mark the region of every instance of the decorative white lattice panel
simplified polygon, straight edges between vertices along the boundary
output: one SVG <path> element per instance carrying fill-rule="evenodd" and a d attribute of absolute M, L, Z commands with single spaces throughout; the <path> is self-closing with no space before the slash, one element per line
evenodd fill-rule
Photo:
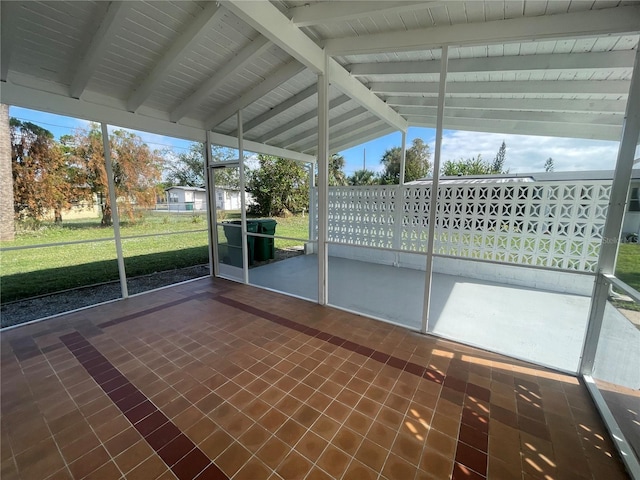
<path fill-rule="evenodd" d="M 438 254 L 481 259 L 510 263 L 592 272 L 596 269 L 611 187 L 610 182 L 593 182 L 549 182 L 443 185 L 439 188 L 434 251 Z M 419 252 L 427 251 L 431 187 L 423 185 L 408 186 L 334 187 L 329 188 L 329 240 L 345 244 Z M 312 202 L 318 201 L 314 194 Z"/>
<path fill-rule="evenodd" d="M 393 248 L 397 186 L 373 186 L 371 187 L 333 187 L 329 189 L 329 198 L 328 217 L 329 223 L 328 240 L 336 242 L 370 247 L 387 248 Z"/>
<path fill-rule="evenodd" d="M 596 268 L 611 187 L 609 182 L 537 182 L 533 183 L 450 185 L 441 185 L 435 242 L 435 252 L 440 254 L 493 260 L 503 262 L 593 272 Z"/>

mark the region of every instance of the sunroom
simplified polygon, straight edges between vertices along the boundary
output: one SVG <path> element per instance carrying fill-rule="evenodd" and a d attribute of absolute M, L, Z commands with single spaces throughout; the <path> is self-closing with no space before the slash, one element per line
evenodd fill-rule
<path fill-rule="evenodd" d="M 84 478 L 93 475 L 151 478 L 621 478 L 640 478 L 640 332 L 636 316 L 613 305 L 622 294 L 637 307 L 640 293 L 614 276 L 631 193 L 640 142 L 640 7 L 634 2 L 528 1 L 444 2 L 228 1 L 216 2 L 2 2 L 1 104 L 98 122 L 105 139 L 118 127 L 205 144 L 207 229 L 210 271 L 207 277 L 142 295 L 129 295 L 126 237 L 120 234 L 117 208 L 111 237 L 120 283 L 119 300 L 2 330 L 2 474 L 8 478 Z M 484 132 L 618 142 L 615 169 L 598 174 L 512 175 L 476 179 L 442 177 L 444 131 Z M 296 160 L 308 170 L 309 202 L 304 239 L 254 232 L 246 215 L 246 164 L 254 153 Z M 402 164 L 397 185 L 329 187 L 329 156 L 394 132 L 401 132 Z M 408 129 L 417 127 L 434 129 L 432 176 L 416 181 L 404 181 Z M 240 221 L 225 222 L 214 174 L 222 169 L 238 174 Z M 301 254 L 276 262 L 253 265 L 252 244 L 280 239 L 299 243 Z M 112 205 L 117 204 L 108 144 L 104 142 Z M 215 146 L 233 149 L 238 156 L 219 161 L 211 154 Z M 4 194 L 11 182 L 10 155 L 2 156 Z M 3 199 L 2 224 L 12 224 L 13 204 Z M 115 418 L 112 430 L 95 418 L 103 410 Z M 33 248 L 2 243 L 2 254 Z M 55 411 L 43 400 L 50 394 L 62 408 Z"/>

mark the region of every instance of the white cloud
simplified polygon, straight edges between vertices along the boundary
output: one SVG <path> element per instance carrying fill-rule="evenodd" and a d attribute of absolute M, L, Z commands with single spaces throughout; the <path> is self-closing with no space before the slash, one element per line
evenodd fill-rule
<path fill-rule="evenodd" d="M 614 168 L 618 149 L 618 142 L 548 137 L 469 132 L 463 131 L 445 131 L 442 149 L 442 162 L 462 158 L 467 158 L 481 154 L 484 159 L 490 161 L 494 158 L 502 142 L 505 141 L 507 149 L 505 167 L 512 173 L 517 173 L 541 171 L 547 158 L 552 157 L 556 171 L 594 170 L 606 170 Z M 434 148 L 433 141 L 430 148 Z"/>

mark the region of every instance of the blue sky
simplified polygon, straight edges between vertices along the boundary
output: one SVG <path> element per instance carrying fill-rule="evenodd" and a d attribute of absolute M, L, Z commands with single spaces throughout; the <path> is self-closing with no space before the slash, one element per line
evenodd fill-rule
<path fill-rule="evenodd" d="M 441 162 L 480 155 L 486 160 L 492 160 L 500 147 L 501 143 L 505 141 L 507 148 L 505 167 L 512 173 L 542 171 L 547 158 L 553 158 L 556 171 L 594 170 L 606 170 L 614 168 L 618 146 L 618 142 L 517 135 L 511 135 L 444 130 Z M 341 152 L 346 161 L 345 171 L 348 176 L 363 166 L 363 158 L 366 150 L 366 167 L 377 172 L 381 169 L 380 160 L 386 150 L 401 145 L 401 132 L 396 132 Z M 62 135 L 71 134 L 78 128 L 87 127 L 88 121 L 16 107 L 10 107 L 10 116 L 36 123 L 49 130 L 58 138 Z M 187 150 L 191 142 L 175 138 L 144 132 L 137 132 L 150 147 L 156 149 L 170 148 L 178 152 Z M 429 146 L 433 153 L 435 145 L 435 129 L 411 127 L 408 131 L 407 142 L 409 146 L 414 138 L 421 137 Z"/>

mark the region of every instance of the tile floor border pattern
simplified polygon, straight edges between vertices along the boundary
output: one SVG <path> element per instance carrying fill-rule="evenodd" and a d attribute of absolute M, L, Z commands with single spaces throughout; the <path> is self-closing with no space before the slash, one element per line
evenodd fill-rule
<path fill-rule="evenodd" d="M 73 332 L 60 337 L 62 342 L 139 433 L 180 480 L 229 480 L 227 476 L 161 411 L 79 332 Z"/>
<path fill-rule="evenodd" d="M 189 301 L 207 298 L 211 298 L 211 294 L 208 292 L 191 295 L 139 311 L 109 320 L 96 325 L 89 323 L 85 324 L 82 329 L 75 329 L 75 331 L 82 334 L 85 338 L 103 333 L 103 328 L 114 326 L 147 315 L 155 313 L 174 306 L 180 305 Z M 17 359 L 21 362 L 52 351 L 62 348 L 62 345 L 51 345 L 40 349 L 34 339 L 40 336 L 53 333 L 61 328 L 50 330 L 17 339 L 10 339 L 9 343 Z M 220 294 L 224 292 L 223 290 L 215 294 Z M 21 327 L 28 327 L 27 324 Z M 86 334 L 91 331 L 91 335 Z"/>
<path fill-rule="evenodd" d="M 556 414 L 546 418 L 539 384 L 494 371 L 492 377 L 497 383 L 515 391 L 516 399 L 512 409 L 499 400 L 503 397 L 497 395 L 495 404 L 490 402 L 493 391 L 475 384 L 459 371 L 466 369 L 459 359 L 452 360 L 453 371 L 450 367 L 445 375 L 433 369 L 430 376 L 428 369 L 369 347 L 346 339 L 328 334 L 299 321 L 295 321 L 252 306 L 250 299 L 243 299 L 246 303 L 222 295 L 231 293 L 231 288 L 217 288 L 213 291 L 200 292 L 132 313 L 120 316 L 99 324 L 100 327 L 114 326 L 132 320 L 193 300 L 204 299 L 225 304 L 280 326 L 362 356 L 364 361 L 374 361 L 428 381 L 441 388 L 441 397 L 452 402 L 464 405 L 454 437 L 453 464 L 449 473 L 454 479 L 486 478 L 489 474 L 487 453 L 489 449 L 487 445 L 489 423 L 498 422 L 498 426 L 512 428 L 525 432 L 546 441 L 550 441 L 548 422 L 560 420 Z M 81 349 L 91 345 L 87 339 L 106 332 L 88 320 L 89 329 L 85 323 L 65 321 L 61 326 L 37 332 L 27 337 L 8 340 L 18 361 L 30 360 L 32 356 L 49 352 L 54 347 L 67 349 L 65 344 L 38 346 L 33 339 L 39 336 L 60 332 L 56 337 L 58 341 L 69 334 L 71 339 L 83 338 L 87 342 Z M 466 407 L 467 399 L 484 397 L 487 410 L 479 417 L 476 412 Z M 158 411 L 148 415 L 150 428 L 154 428 L 154 422 L 162 421 L 163 412 Z M 122 379 L 115 381 L 105 388 L 116 390 L 126 385 L 117 382 L 130 381 L 122 375 Z M 103 355 L 93 346 L 98 356 L 85 355 L 88 363 Z M 555 444 L 559 428 L 555 428 L 552 432 Z M 85 370 L 96 368 L 100 363 L 87 367 L 81 363 Z M 554 410 L 554 398 L 549 398 L 550 408 Z M 105 385 L 115 379 L 104 379 Z M 97 384 L 105 391 L 102 384 Z"/>
<path fill-rule="evenodd" d="M 227 297 L 219 295 L 213 298 L 216 301 L 270 321 L 277 324 L 330 343 L 376 361 L 451 389 L 460 394 L 471 396 L 488 403 L 490 402 L 490 390 L 454 377 L 444 375 L 439 372 L 365 346 L 268 312 Z M 452 480 L 482 478 L 486 478 L 488 463 L 488 448 L 489 414 L 483 415 L 467 407 L 463 408 L 455 454 Z"/>

